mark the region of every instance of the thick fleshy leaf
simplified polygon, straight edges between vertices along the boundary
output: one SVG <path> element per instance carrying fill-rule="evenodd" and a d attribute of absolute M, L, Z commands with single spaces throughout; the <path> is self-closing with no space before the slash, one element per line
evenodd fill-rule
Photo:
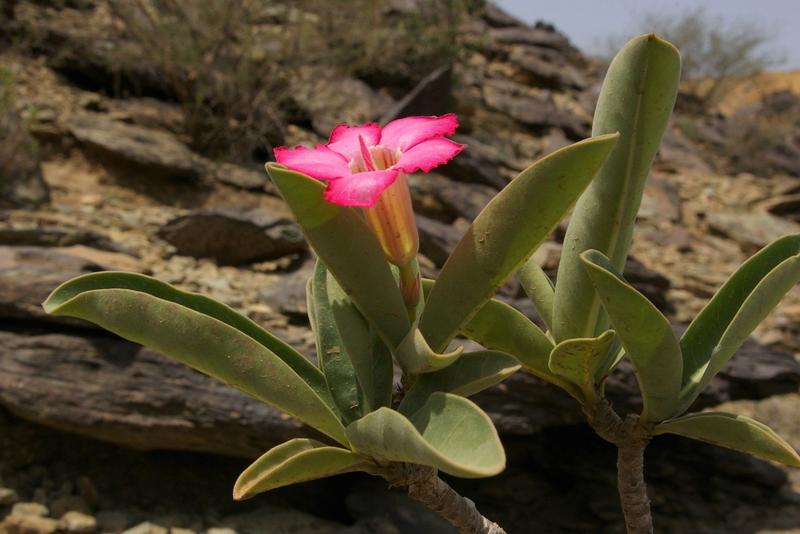
<path fill-rule="evenodd" d="M 624 348 L 634 365 L 644 404 L 642 415 L 643 420 L 656 422 L 673 417 L 678 404 L 682 372 L 682 358 L 679 343 L 669 322 L 647 298 L 627 283 L 615 269 L 608 258 L 598 251 L 592 250 L 583 253 L 580 257 Z M 605 368 L 605 363 L 598 368 Z"/>
<path fill-rule="evenodd" d="M 266 491 L 294 484 L 328 477 L 340 474 L 358 471 L 372 472 L 377 466 L 367 458 L 342 448 L 329 446 L 311 439 L 297 438 L 276 446 L 260 457 L 242 472 L 234 485 L 233 496 L 235 500 L 244 500 Z"/>
<path fill-rule="evenodd" d="M 131 273 L 104 272 L 85 275 L 67 282 L 56 288 L 42 306 L 50 314 L 77 317 L 90 321 L 125 338 L 152 348 L 213 377 L 217 378 L 297 418 L 342 443 L 347 443 L 342 426 L 321 372 L 293 349 L 228 307 L 203 296 L 181 291 L 150 277 Z"/>
<path fill-rule="evenodd" d="M 552 329 L 554 298 L 554 285 L 548 276 L 533 258 L 529 258 L 520 269 L 517 274 L 520 284 L 527 295 L 531 300 L 540 316 L 549 329 Z"/>
<path fill-rule="evenodd" d="M 455 114 L 450 113 L 445 115 L 424 117 L 418 116 L 400 118 L 390 122 L 384 126 L 381 134 L 380 145 L 393 149 L 399 149 L 404 152 L 424 141 L 435 138 L 452 135 L 458 127 L 458 121 Z"/>
<path fill-rule="evenodd" d="M 527 370 L 542 379 L 557 385 L 579 399 L 579 392 L 573 384 L 550 371 L 548 363 L 551 352 L 554 347 L 552 342 L 541 329 L 523 314 L 509 305 L 496 299 L 489 299 L 459 332 L 488 349 L 507 353 L 518 359 Z"/>
<path fill-rule="evenodd" d="M 453 351 L 438 353 L 429 346 L 419 329 L 413 328 L 404 341 L 400 344 L 395 353 L 396 358 L 403 368 L 405 372 L 413 374 L 427 373 L 442 369 L 456 362 L 463 351 L 463 347 L 456 347 Z"/>
<path fill-rule="evenodd" d="M 479 214 L 446 262 L 429 296 L 420 323 L 420 329 L 434 350 L 441 351 L 509 276 L 516 271 L 555 227 L 590 181 L 616 142 L 616 133 L 585 140 L 559 150 L 539 160 L 509 183 Z"/>
<path fill-rule="evenodd" d="M 381 406 L 387 406 L 391 403 L 393 372 L 391 354 L 373 328 L 355 307 L 339 284 L 319 260 L 315 268 L 313 291 L 314 328 L 317 336 L 319 361 L 333 396 L 343 413 L 349 413 L 348 422 Z"/>
<path fill-rule="evenodd" d="M 312 149 L 301 146 L 291 148 L 279 147 L 274 150 L 276 159 L 280 164 L 290 166 L 297 171 L 322 180 L 329 180 L 352 174 L 347 161 L 341 154 L 331 150 L 324 145 L 318 145 Z"/>
<path fill-rule="evenodd" d="M 324 186 L 321 182 L 274 164 L 267 164 L 267 171 L 298 221 L 307 239 L 325 265 L 361 312 L 375 328 L 390 348 L 395 349 L 409 332 L 411 327 L 400 292 L 379 243 L 355 209 L 330 204 L 323 199 Z"/>
<path fill-rule="evenodd" d="M 684 355 L 683 390 L 683 408 L 687 409 L 703 389 L 743 343 L 754 329 L 774 308 L 786 293 L 800 281 L 800 235 L 791 235 L 779 239 L 764 248 L 744 263 L 725 283 L 690 325 L 681 339 L 681 347 Z"/>
<path fill-rule="evenodd" d="M 654 430 L 655 435 L 670 433 L 679 435 L 721 446 L 794 467 L 800 467 L 800 456 L 795 449 L 766 425 L 742 415 L 714 412 L 705 412 L 686 415 L 678 418 L 660 423 Z"/>
<path fill-rule="evenodd" d="M 557 341 L 573 338 L 596 337 L 607 328 L 608 321 L 578 256 L 585 250 L 596 249 L 608 256 L 616 270 L 622 270 L 629 250 L 635 217 L 639 208 L 646 178 L 666 127 L 676 98 L 680 75 L 680 56 L 675 47 L 651 33 L 636 38 L 627 43 L 611 62 L 600 93 L 594 117 L 592 135 L 620 132 L 619 141 L 592 182 L 576 204 L 565 237 L 556 281 L 553 335 Z"/>
<path fill-rule="evenodd" d="M 518 370 L 521 366 L 517 359 L 503 352 L 491 351 L 480 351 L 462 355 L 455 363 L 444 369 L 432 373 L 428 373 L 418 376 L 413 385 L 406 393 L 398 409 L 403 414 L 410 415 L 416 412 L 427 400 L 436 391 L 451 393 L 466 397 L 473 395 L 498 383 Z"/>
<path fill-rule="evenodd" d="M 413 173 L 419 171 L 427 172 L 434 168 L 447 162 L 463 150 L 465 146 L 445 138 L 437 138 L 423 141 L 406 151 L 402 152 L 398 162 L 395 167 L 402 170 L 407 173 Z"/>
<path fill-rule="evenodd" d="M 321 262 L 317 260 L 311 284 L 313 317 L 312 324 L 316 339 L 318 363 L 324 375 L 331 395 L 346 424 L 363 416 L 362 397 L 355 370 L 350 357 L 348 347 L 342 338 L 342 332 L 346 332 L 349 340 L 360 348 L 366 347 L 369 340 L 369 328 L 333 278 L 327 271 Z M 359 321 L 362 328 L 353 328 L 352 320 Z M 355 339 L 367 336 L 367 339 Z"/>
<path fill-rule="evenodd" d="M 549 363 L 550 371 L 568 380 L 580 388 L 583 393 L 584 400 L 593 400 L 598 398 L 598 387 L 603 377 L 603 371 L 602 366 L 612 345 L 614 337 L 614 330 L 609 330 L 595 338 L 579 338 L 564 341 L 555 346 L 550 356 Z"/>
<path fill-rule="evenodd" d="M 354 450 L 380 461 L 398 461 L 430 466 L 452 475 L 467 478 L 477 478 L 495 475 L 505 468 L 505 453 L 496 431 L 490 419 L 478 406 L 463 397 L 447 393 L 438 392 L 431 395 L 425 404 L 409 418 L 389 408 L 381 408 L 348 425 L 346 431 Z"/>
<path fill-rule="evenodd" d="M 379 144 L 381 133 L 381 129 L 377 123 L 369 123 L 359 126 L 339 125 L 334 128 L 331 134 L 327 146 L 329 149 L 342 155 L 349 161 L 357 158 L 360 154 L 360 145 L 359 136 L 367 146 L 374 146 Z"/>
<path fill-rule="evenodd" d="M 346 175 L 329 181 L 324 193 L 324 197 L 328 202 L 342 206 L 365 207 L 370 207 L 374 206 L 383 192 L 396 181 L 399 175 L 399 171 L 392 169 L 361 172 Z"/>

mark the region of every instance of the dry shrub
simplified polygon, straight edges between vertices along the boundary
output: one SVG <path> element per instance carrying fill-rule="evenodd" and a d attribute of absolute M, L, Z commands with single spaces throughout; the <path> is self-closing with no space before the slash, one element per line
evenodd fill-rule
<path fill-rule="evenodd" d="M 683 99 L 680 104 L 697 111 L 709 110 L 744 80 L 782 62 L 782 54 L 772 47 L 774 36 L 769 30 L 753 20 L 740 20 L 712 14 L 702 6 L 689 9 L 678 15 L 661 11 L 648 11 L 635 22 L 636 33 L 653 32 L 672 43 L 680 50 L 682 58 L 682 77 L 688 98 Z M 628 36 L 611 36 L 605 46 L 610 51 L 616 51 L 626 41 Z"/>
<path fill-rule="evenodd" d="M 332 2 L 324 0 L 301 0 L 292 4 L 307 17 L 292 21 L 287 26 L 287 57 L 288 63 L 323 64 L 335 67 L 345 73 L 370 81 L 373 85 L 398 87 L 408 89 L 436 68 L 459 60 L 463 46 L 460 29 L 467 19 L 484 7 L 481 0 L 415 0 L 405 2 L 388 0 L 354 0 L 346 2 Z"/>
<path fill-rule="evenodd" d="M 111 10 L 124 38 L 136 45 L 131 47 L 119 47 L 115 60 L 122 63 L 143 62 L 151 66 L 167 84 L 169 92 L 183 107 L 186 131 L 195 149 L 209 156 L 234 160 L 263 159 L 273 145 L 283 143 L 284 123 L 303 119 L 291 98 L 288 82 L 296 69 L 310 65 L 323 65 L 344 75 L 359 77 L 374 85 L 393 85 L 400 93 L 443 63 L 452 62 L 459 52 L 459 26 L 469 12 L 479 9 L 480 0 L 418 0 L 398 9 L 391 0 L 355 0 L 344 2 L 317 0 L 275 1 L 267 0 L 110 0 Z"/>
<path fill-rule="evenodd" d="M 724 128 L 724 142 L 721 148 L 722 155 L 730 162 L 732 172 L 748 172 L 762 176 L 771 176 L 775 174 L 786 174 L 800 177 L 800 96 L 787 91 L 783 91 L 766 96 L 761 103 L 741 110 L 728 120 Z"/>
<path fill-rule="evenodd" d="M 14 104 L 14 79 L 12 73 L 6 69 L 0 68 L 0 207 L 31 207 L 46 202 L 49 197 L 47 189 L 42 177 L 39 162 L 39 145 L 28 132 Z"/>
<path fill-rule="evenodd" d="M 111 2 L 112 12 L 121 25 L 123 36 L 139 46 L 120 48 L 116 60 L 123 63 L 144 62 L 157 71 L 183 110 L 185 129 L 192 141 L 193 148 L 207 155 L 235 160 L 246 160 L 282 141 L 281 105 L 286 96 L 286 80 L 267 47 L 270 42 L 260 36 L 257 21 L 265 2 L 252 0 L 218 0 L 185 2 L 181 0 L 120 0 Z"/>

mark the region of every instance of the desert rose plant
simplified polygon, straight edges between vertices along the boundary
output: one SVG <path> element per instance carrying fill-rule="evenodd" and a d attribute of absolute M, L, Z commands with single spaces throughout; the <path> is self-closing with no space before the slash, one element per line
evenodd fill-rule
<path fill-rule="evenodd" d="M 437 280 L 429 282 L 429 296 L 424 300 L 417 259 L 418 237 L 405 173 L 428 170 L 456 156 L 465 147 L 448 139 L 458 125 L 453 114 L 436 117 L 406 117 L 380 127 L 375 124 L 336 127 L 326 145 L 275 149 L 276 163 L 267 164 L 267 171 L 291 210 L 318 258 L 307 288 L 309 320 L 316 337 L 317 365 L 252 321 L 223 304 L 139 274 L 106 271 L 79 277 L 57 287 L 43 305 L 49 313 L 86 319 L 132 341 L 144 344 L 225 382 L 297 418 L 324 435 L 329 440 L 293 439 L 268 451 L 244 471 L 234 485 L 234 498 L 243 499 L 278 487 L 354 471 L 367 472 L 408 488 L 409 495 L 432 508 L 463 532 L 504 532 L 501 528 L 481 515 L 471 500 L 461 497 L 438 477 L 438 472 L 469 478 L 493 476 L 505 468 L 505 453 L 490 418 L 467 397 L 495 384 L 521 367 L 516 357 L 494 349 L 466 353 L 458 346 L 448 349 L 457 333 L 489 329 L 505 305 L 490 298 L 497 288 L 518 269 L 560 221 L 592 179 L 616 142 L 617 134 L 597 136 L 552 153 L 526 169 L 486 206 L 455 250 Z M 392 376 L 395 364 L 402 372 L 401 384 L 395 389 Z"/>
<path fill-rule="evenodd" d="M 241 474 L 234 487 L 234 498 L 243 499 L 274 488 L 348 472 L 363 471 L 408 488 L 409 495 L 442 515 L 462 532 L 504 532 L 438 477 L 438 472 L 469 478 L 493 476 L 503 470 L 506 456 L 489 417 L 467 397 L 499 382 L 522 366 L 567 391 L 581 403 L 592 427 L 620 448 L 620 492 L 629 531 L 646 533 L 652 529 L 643 476 L 643 450 L 652 435 L 671 432 L 717 443 L 799 466 L 797 453 L 767 428 L 745 418 L 721 414 L 682 415 L 708 381 L 799 276 L 800 236 L 783 238 L 751 259 L 720 291 L 679 342 L 663 316 L 618 274 L 626 255 L 645 178 L 674 103 L 680 60 L 672 46 L 649 34 L 629 42 L 611 66 L 598 104 L 593 137 L 546 155 L 511 181 L 479 214 L 448 259 L 436 280 L 421 280 L 417 260 L 419 243 L 405 174 L 429 170 L 456 156 L 464 147 L 446 138 L 458 127 L 455 116 L 401 118 L 386 125 L 338 126 L 326 145 L 277 149 L 267 170 L 318 258 L 307 288 L 309 319 L 316 337 L 317 365 L 253 322 L 223 304 L 138 274 L 110 272 L 81 276 L 58 287 L 43 305 L 49 313 L 82 318 L 157 350 L 221 380 L 307 423 L 328 440 L 293 439 L 268 451 Z M 626 354 L 634 363 L 644 399 L 644 413 L 620 418 L 603 396 L 603 379 Z M 529 258 L 580 197 L 567 234 L 556 287 Z M 491 295 L 516 271 L 548 327 L 548 332 Z M 486 350 L 464 353 L 456 336 L 476 339 Z M 392 381 L 395 365 L 402 372 L 399 386 Z"/>
<path fill-rule="evenodd" d="M 618 486 L 628 533 L 648 533 L 654 530 L 643 472 L 645 447 L 653 436 L 670 433 L 704 441 L 800 468 L 800 455 L 765 425 L 740 415 L 712 412 L 686 413 L 702 391 L 758 325 L 800 279 L 800 235 L 789 235 L 771 243 L 743 264 L 719 290 L 679 339 L 658 309 L 625 281 L 622 273 L 646 179 L 675 102 L 680 74 L 680 55 L 672 45 L 651 34 L 633 39 L 621 50 L 610 65 L 597 103 L 592 132 L 596 139 L 611 132 L 619 132 L 618 141 L 591 184 L 578 200 L 567 228 L 555 285 L 533 260 L 528 260 L 517 274 L 523 288 L 533 302 L 548 330 L 544 332 L 514 308 L 493 302 L 485 306 L 461 331 L 487 348 L 514 354 L 528 371 L 564 389 L 580 403 L 590 424 L 602 438 L 618 446 Z M 641 414 L 618 414 L 604 396 L 604 380 L 625 356 L 633 363 L 643 402 Z"/>

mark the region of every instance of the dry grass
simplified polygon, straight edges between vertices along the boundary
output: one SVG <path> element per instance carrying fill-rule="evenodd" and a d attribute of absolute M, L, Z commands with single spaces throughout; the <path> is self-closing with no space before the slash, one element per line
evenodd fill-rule
<path fill-rule="evenodd" d="M 377 86 L 393 86 L 400 91 L 409 88 L 435 68 L 456 59 L 460 49 L 458 29 L 466 14 L 476 9 L 477 0 L 421 0 L 413 11 L 394 10 L 388 0 L 354 0 L 346 2 L 319 0 L 276 1 L 270 0 L 214 0 L 191 2 L 176 0 L 109 0 L 113 18 L 133 47 L 120 47 L 115 60 L 122 65 L 140 62 L 155 70 L 184 110 L 185 127 L 195 149 L 210 156 L 232 160 L 263 159 L 273 145 L 283 142 L 286 123 L 304 119 L 292 99 L 288 83 L 298 68 L 319 64 L 342 75 L 360 77 Z"/>

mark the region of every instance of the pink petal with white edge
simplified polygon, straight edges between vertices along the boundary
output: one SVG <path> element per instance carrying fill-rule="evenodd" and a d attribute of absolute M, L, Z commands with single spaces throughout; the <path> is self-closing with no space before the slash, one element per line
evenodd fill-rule
<path fill-rule="evenodd" d="M 426 172 L 437 166 L 447 162 L 458 154 L 466 145 L 457 143 L 445 138 L 435 138 L 420 143 L 407 151 L 403 152 L 398 162 L 394 167 L 402 170 L 407 173 L 412 173 L 418 170 Z"/>
<path fill-rule="evenodd" d="M 329 149 L 324 145 L 318 145 L 313 149 L 300 146 L 293 148 L 279 147 L 274 150 L 276 161 L 290 169 L 321 180 L 331 180 L 351 174 L 348 163 L 343 156 Z"/>
<path fill-rule="evenodd" d="M 331 134 L 328 144 L 328 148 L 343 155 L 348 161 L 354 159 L 359 153 L 359 135 L 363 138 L 367 146 L 374 146 L 378 144 L 381 134 L 381 130 L 377 123 L 370 123 L 359 126 L 339 125 L 335 127 Z"/>
<path fill-rule="evenodd" d="M 441 116 L 419 117 L 409 117 L 398 119 L 387 124 L 382 131 L 380 144 L 389 148 L 405 151 L 426 140 L 434 138 L 452 135 L 458 126 L 458 121 L 455 114 L 450 113 Z"/>
<path fill-rule="evenodd" d="M 383 191 L 391 185 L 398 177 L 400 171 L 393 169 L 388 170 L 374 171 L 357 173 L 329 182 L 324 194 L 324 198 L 331 203 L 345 206 L 364 207 L 371 207 L 375 205 Z"/>

